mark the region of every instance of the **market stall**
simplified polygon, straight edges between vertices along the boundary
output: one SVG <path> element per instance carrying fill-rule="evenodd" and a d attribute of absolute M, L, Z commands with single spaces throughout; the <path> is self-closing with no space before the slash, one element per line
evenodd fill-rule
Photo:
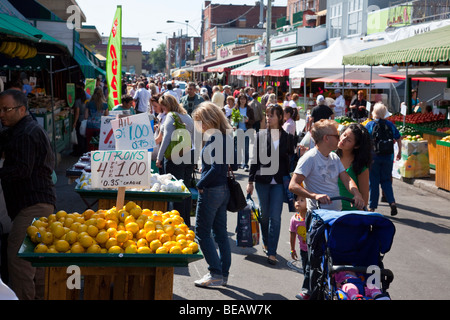
<path fill-rule="evenodd" d="M 437 140 L 436 145 L 436 178 L 435 183 L 437 187 L 450 191 L 450 160 L 449 162 L 450 156 L 450 135 L 449 135 L 440 140 Z"/>

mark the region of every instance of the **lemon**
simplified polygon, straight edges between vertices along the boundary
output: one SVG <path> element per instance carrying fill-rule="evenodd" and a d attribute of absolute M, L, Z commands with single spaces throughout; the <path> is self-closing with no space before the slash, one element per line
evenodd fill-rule
<path fill-rule="evenodd" d="M 176 241 L 182 240 L 186 240 L 186 235 L 182 233 L 178 234 L 177 235 L 175 230 L 176 237 Z"/>
<path fill-rule="evenodd" d="M 135 235 L 136 239 L 138 239 L 138 240 L 142 238 L 145 238 L 147 233 L 144 229 L 139 229 L 139 230 Z"/>
<path fill-rule="evenodd" d="M 116 228 L 111 228 L 113 227 L 109 228 L 105 231 L 109 234 L 110 237 L 115 237 L 117 233 L 118 232 Z"/>
<path fill-rule="evenodd" d="M 142 229 L 143 229 L 148 217 L 144 215 L 141 215 L 137 220 L 136 218 L 136 222 L 141 230 Z"/>
<path fill-rule="evenodd" d="M 139 230 L 139 227 L 137 223 L 135 222 L 130 222 L 125 225 L 126 230 L 132 232 L 132 234 L 136 234 Z"/>
<path fill-rule="evenodd" d="M 143 238 L 141 239 L 139 239 L 136 244 L 137 244 L 138 247 L 149 246 L 149 244 L 147 240 Z"/>
<path fill-rule="evenodd" d="M 126 241 L 128 239 L 128 235 L 126 231 L 122 230 L 121 230 L 117 232 L 116 237 L 118 243 L 122 243 Z"/>
<path fill-rule="evenodd" d="M 178 245 L 182 248 L 184 248 L 188 246 L 188 244 L 186 240 L 185 239 L 181 239 L 177 241 Z"/>
<path fill-rule="evenodd" d="M 70 244 L 74 244 L 78 239 L 78 233 L 72 230 L 70 230 L 70 231 L 66 233 L 65 238 L 66 241 Z"/>
<path fill-rule="evenodd" d="M 153 213 L 152 216 L 151 216 L 154 221 L 161 221 L 162 223 L 162 217 L 161 215 L 157 213 Z"/>
<path fill-rule="evenodd" d="M 92 225 L 95 226 L 97 225 L 97 219 L 95 218 L 92 218 L 88 219 L 85 223 L 85 225 L 90 226 Z"/>
<path fill-rule="evenodd" d="M 197 243 L 196 242 L 192 242 L 187 246 L 190 248 L 191 248 L 193 253 L 195 253 L 199 251 L 199 248 Z"/>
<path fill-rule="evenodd" d="M 26 232 L 27 234 L 30 238 L 40 231 L 38 229 L 35 225 L 29 225 L 31 226 L 28 226 Z"/>
<path fill-rule="evenodd" d="M 39 229 L 41 227 L 42 227 L 46 228 L 48 224 L 49 223 L 44 222 L 40 220 L 35 220 L 32 224 L 32 226 L 34 226 Z M 61 224 L 60 222 L 57 223 Z"/>
<path fill-rule="evenodd" d="M 155 223 L 151 220 L 149 220 L 145 222 L 144 226 L 144 230 L 148 232 L 152 230 L 155 230 Z"/>
<path fill-rule="evenodd" d="M 131 245 L 135 245 L 137 246 L 135 241 L 130 239 L 131 240 L 127 240 L 122 244 L 122 248 L 126 248 Z"/>
<path fill-rule="evenodd" d="M 158 239 L 156 239 L 152 241 L 149 246 L 151 250 L 155 251 L 160 247 L 162 246 L 161 240 L 160 242 Z"/>
<path fill-rule="evenodd" d="M 114 220 L 118 221 L 118 219 L 117 212 L 114 210 L 108 210 L 106 214 L 105 213 L 105 218 L 103 219 L 108 220 Z"/>
<path fill-rule="evenodd" d="M 155 252 L 157 254 L 167 254 L 168 252 L 167 248 L 166 248 L 163 246 L 162 246 L 158 248 L 157 249 Z"/>
<path fill-rule="evenodd" d="M 147 232 L 145 237 L 146 239 L 149 243 L 154 240 L 157 239 L 157 234 L 155 230 L 151 230 Z"/>
<path fill-rule="evenodd" d="M 147 246 L 141 246 L 143 247 L 139 247 L 137 250 L 137 253 L 140 254 L 151 254 L 152 252 L 152 250 Z"/>
<path fill-rule="evenodd" d="M 94 241 L 92 237 L 88 235 L 83 235 L 79 240 L 80 244 L 85 248 L 89 248 L 94 242 Z"/>
<path fill-rule="evenodd" d="M 163 245 L 169 252 L 171 248 L 177 244 L 176 242 L 172 241 L 166 241 L 168 242 L 164 242 Z"/>
<path fill-rule="evenodd" d="M 65 230 L 63 226 L 61 225 L 55 225 L 51 230 L 55 238 L 60 238 L 65 234 Z"/>
<path fill-rule="evenodd" d="M 81 244 L 77 243 L 76 243 L 71 246 L 71 253 L 81 253 L 85 252 L 85 249 Z"/>
<path fill-rule="evenodd" d="M 194 241 L 195 240 L 195 236 L 191 234 L 186 234 L 186 240 L 189 240 Z"/>
<path fill-rule="evenodd" d="M 128 212 L 125 210 L 119 210 L 119 220 L 122 222 L 124 222 L 126 218 L 130 215 L 129 212 Z"/>
<path fill-rule="evenodd" d="M 89 220 L 95 212 L 91 209 L 87 209 L 87 210 L 82 213 L 84 214 L 82 214 L 85 220 Z"/>
<path fill-rule="evenodd" d="M 99 229 L 94 225 L 89 225 L 87 231 L 88 234 L 92 237 L 96 237 L 97 233 L 98 235 Z"/>
<path fill-rule="evenodd" d="M 135 222 L 136 221 L 135 217 L 131 216 L 133 215 L 128 215 L 123 222 L 124 224 L 125 225 L 131 222 Z"/>
<path fill-rule="evenodd" d="M 34 252 L 37 253 L 45 253 L 49 250 L 48 249 L 47 245 L 43 244 L 44 243 L 39 243 L 39 245 L 38 243 L 34 249 Z"/>
<path fill-rule="evenodd" d="M 69 243 L 65 240 L 58 240 L 56 241 L 55 242 L 55 249 L 59 252 L 64 252 L 68 251 L 70 247 Z"/>
<path fill-rule="evenodd" d="M 88 225 L 87 225 L 83 223 L 82 225 L 81 223 L 78 229 L 78 232 L 79 234 L 87 231 Z"/>
<path fill-rule="evenodd" d="M 175 222 L 174 221 L 173 219 L 169 217 L 170 218 L 166 218 L 163 222 L 163 225 L 171 225 Z"/>
<path fill-rule="evenodd" d="M 182 249 L 182 254 L 193 254 L 193 252 L 192 248 L 188 247 L 186 247 Z"/>
<path fill-rule="evenodd" d="M 56 221 L 57 220 L 56 215 L 57 214 L 51 214 L 47 217 L 49 218 L 47 219 L 49 224 Z"/>
<path fill-rule="evenodd" d="M 86 252 L 89 253 L 100 253 L 101 249 L 101 248 L 98 244 L 95 244 L 91 245 L 91 246 L 87 248 Z"/>
<path fill-rule="evenodd" d="M 136 206 L 137 206 L 135 202 L 131 201 L 129 201 L 125 206 L 125 210 L 130 213 L 132 209 L 136 208 Z"/>
<path fill-rule="evenodd" d="M 163 225 L 163 228 L 164 232 L 170 236 L 174 235 L 175 229 L 172 225 Z"/>
<path fill-rule="evenodd" d="M 105 226 L 106 229 L 112 228 L 117 229 L 118 225 L 118 220 L 107 220 Z"/>
<path fill-rule="evenodd" d="M 70 229 L 78 233 L 79 228 L 81 225 L 81 223 L 79 222 L 74 222 L 70 227 Z"/>
<path fill-rule="evenodd" d="M 124 252 L 126 253 L 133 254 L 138 253 L 138 247 L 135 245 L 130 245 L 126 247 Z M 144 248 L 146 247 L 142 247 L 140 248 Z"/>
<path fill-rule="evenodd" d="M 59 210 L 56 214 L 57 221 L 58 220 L 59 220 L 67 215 L 67 212 L 63 210 Z"/>
<path fill-rule="evenodd" d="M 176 245 L 171 247 L 169 252 L 172 254 L 182 254 L 182 248 L 179 246 Z"/>
<path fill-rule="evenodd" d="M 147 209 L 143 209 L 142 211 L 142 215 L 141 216 L 143 215 L 148 216 L 152 215 L 152 214 L 151 210 Z"/>
<path fill-rule="evenodd" d="M 139 206 L 135 206 L 137 207 L 131 209 L 129 212 L 131 215 L 132 216 L 137 219 L 137 218 L 141 216 L 142 212 L 142 210 Z"/>
<path fill-rule="evenodd" d="M 157 238 L 160 238 L 161 235 L 165 233 L 164 232 L 162 229 L 157 229 L 156 232 Z"/>
<path fill-rule="evenodd" d="M 66 227 L 70 227 L 75 220 L 73 218 L 67 217 L 64 221 L 64 226 Z"/>
<path fill-rule="evenodd" d="M 112 246 L 117 246 L 118 244 L 118 242 L 116 238 L 110 238 L 106 241 L 105 246 L 105 248 L 109 250 Z"/>
<path fill-rule="evenodd" d="M 58 252 L 55 248 L 54 246 L 50 246 L 49 248 L 48 246 L 48 249 L 46 253 L 58 253 Z"/>
<path fill-rule="evenodd" d="M 108 253 L 122 253 L 122 248 L 118 247 L 120 246 L 114 245 L 116 246 L 112 246 L 108 249 Z"/>
<path fill-rule="evenodd" d="M 100 244 L 104 244 L 110 237 L 109 233 L 106 231 L 101 231 L 99 232 L 98 232 L 95 238 L 96 241 Z"/>
<path fill-rule="evenodd" d="M 184 219 L 180 216 L 172 216 L 171 218 L 173 221 L 173 225 L 177 226 L 183 223 L 184 223 Z"/>
<path fill-rule="evenodd" d="M 104 229 L 106 226 L 106 220 L 102 217 L 98 218 L 97 219 L 97 225 L 96 225 L 99 230 Z"/>
<path fill-rule="evenodd" d="M 169 234 L 165 233 L 163 233 L 159 238 L 159 241 L 160 239 L 161 243 L 164 243 L 171 240 L 171 236 Z"/>

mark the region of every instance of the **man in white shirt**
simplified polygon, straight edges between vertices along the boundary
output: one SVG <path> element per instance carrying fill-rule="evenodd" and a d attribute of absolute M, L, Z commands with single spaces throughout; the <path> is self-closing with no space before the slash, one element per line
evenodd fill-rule
<path fill-rule="evenodd" d="M 167 86 L 167 91 L 164 92 L 164 94 L 169 94 L 173 96 L 177 99 L 178 102 L 180 98 L 181 97 L 179 97 L 177 92 L 173 90 L 173 85 L 170 83 L 168 83 Z"/>
<path fill-rule="evenodd" d="M 145 88 L 145 84 L 141 81 L 138 86 L 139 86 L 139 88 L 133 97 L 134 101 L 135 101 L 136 105 L 135 109 L 137 114 L 140 113 L 144 113 L 148 112 L 150 100 L 151 98 L 151 93 Z"/>
<path fill-rule="evenodd" d="M 335 105 L 334 109 L 335 117 L 343 116 L 345 114 L 345 110 L 346 106 L 345 100 L 341 93 L 341 91 L 342 90 L 339 89 L 335 90 L 335 95 L 336 97 L 334 105 Z"/>

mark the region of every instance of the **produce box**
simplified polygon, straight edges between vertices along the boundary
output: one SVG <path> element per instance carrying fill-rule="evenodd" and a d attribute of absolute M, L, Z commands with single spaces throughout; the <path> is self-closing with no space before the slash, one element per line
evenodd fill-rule
<path fill-rule="evenodd" d="M 402 177 L 407 178 L 417 178 L 428 177 L 430 173 L 429 170 L 430 169 L 428 151 L 428 143 L 426 140 L 420 141 L 413 141 L 403 140 L 402 145 L 401 160 L 399 166 L 399 172 Z"/>
<path fill-rule="evenodd" d="M 436 176 L 435 183 L 437 187 L 445 190 L 450 191 L 450 160 L 449 162 L 450 156 L 450 142 L 441 140 L 437 140 L 436 145 L 437 156 L 436 157 Z"/>

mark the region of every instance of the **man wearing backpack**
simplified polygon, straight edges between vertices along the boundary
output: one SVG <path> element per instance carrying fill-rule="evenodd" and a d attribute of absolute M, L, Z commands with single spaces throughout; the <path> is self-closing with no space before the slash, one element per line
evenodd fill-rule
<path fill-rule="evenodd" d="M 394 143 L 396 142 L 398 146 L 398 152 L 396 160 L 400 160 L 401 156 L 401 136 L 398 130 L 392 122 L 384 119 L 388 110 L 385 105 L 381 103 L 377 103 L 374 107 L 372 113 L 373 120 L 365 126 L 371 135 L 373 144 L 373 161 L 370 170 L 370 178 L 369 176 L 370 186 L 369 211 L 374 211 L 377 209 L 379 197 L 379 186 L 381 185 L 391 209 L 391 215 L 394 216 L 397 214 L 397 210 L 392 185 L 392 172 L 394 157 Z"/>

